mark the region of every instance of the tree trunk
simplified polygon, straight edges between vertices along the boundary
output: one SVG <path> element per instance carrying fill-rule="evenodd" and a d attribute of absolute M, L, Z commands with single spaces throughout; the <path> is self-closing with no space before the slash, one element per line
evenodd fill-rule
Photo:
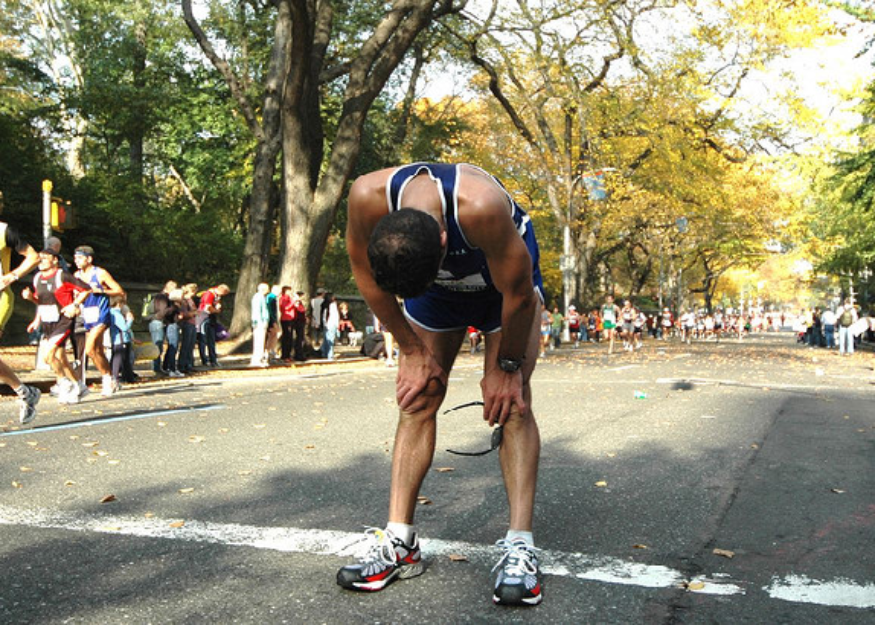
<path fill-rule="evenodd" d="M 294 34 L 295 68 L 291 69 L 285 92 L 283 122 L 283 207 L 284 211 L 280 281 L 310 294 L 314 291 L 331 226 L 360 151 L 363 126 L 370 107 L 420 32 L 427 27 L 433 18 L 453 9 L 451 0 L 396 0 L 361 48 L 359 55 L 351 60 L 341 113 L 328 161 L 324 163 L 322 114 L 319 106 L 317 77 L 321 74 L 330 23 L 330 3 L 319 3 L 315 9 L 308 3 L 296 0 L 292 4 L 295 24 Z"/>
<path fill-rule="evenodd" d="M 273 47 L 264 85 L 264 93 L 259 116 L 247 98 L 243 82 L 236 76 L 227 61 L 220 57 L 194 17 L 190 0 L 182 0 L 184 19 L 204 53 L 223 77 L 246 123 L 256 140 L 256 149 L 253 168 L 253 179 L 248 226 L 240 271 L 236 287 L 237 301 L 247 301 L 264 278 L 270 249 L 271 229 L 275 212 L 271 200 L 278 153 L 281 147 L 281 109 L 282 85 L 287 72 L 291 39 L 291 12 L 288 0 L 278 0 Z M 248 331 L 251 318 L 250 306 L 237 306 L 234 309 L 229 331 L 233 335 Z"/>

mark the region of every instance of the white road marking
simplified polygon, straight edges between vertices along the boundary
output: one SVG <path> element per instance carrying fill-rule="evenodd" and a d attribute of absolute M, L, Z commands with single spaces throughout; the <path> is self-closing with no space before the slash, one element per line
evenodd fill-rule
<path fill-rule="evenodd" d="M 791 575 L 781 579 L 773 579 L 771 585 L 763 589 L 768 593 L 770 597 L 792 602 L 818 604 L 818 605 L 863 608 L 875 608 L 875 584 L 860 584 L 851 580 L 841 579 L 826 582 L 810 579 L 804 576 Z"/>
<path fill-rule="evenodd" d="M 363 546 L 362 534 L 337 531 L 304 529 L 289 527 L 266 527 L 185 520 L 179 528 L 170 525 L 180 519 L 164 519 L 129 516 L 103 516 L 39 509 L 22 509 L 0 505 L 0 525 L 13 525 L 81 532 L 91 532 L 246 547 L 275 551 L 346 557 L 357 555 Z M 544 564 L 542 571 L 548 575 L 571 577 L 592 581 L 649 588 L 683 588 L 698 594 L 728 596 L 745 594 L 745 584 L 734 581 L 726 575 L 700 575 L 688 580 L 682 572 L 665 566 L 637 563 L 615 558 L 542 549 L 538 554 Z M 828 581 L 813 580 L 802 576 L 790 575 L 783 578 L 774 577 L 771 585 L 762 589 L 772 598 L 797 603 L 862 608 L 875 607 L 875 585 L 858 583 L 844 578 Z M 493 546 L 456 541 L 422 539 L 423 551 L 427 557 L 447 557 L 451 554 L 462 554 L 469 560 L 491 567 L 498 553 Z"/>
<path fill-rule="evenodd" d="M 139 412 L 107 417 L 102 417 L 54 425 L 41 426 L 37 423 L 32 427 L 0 433 L 0 437 L 39 434 L 54 431 L 84 427 L 93 427 L 118 422 L 184 413 L 217 410 L 226 407 L 221 404 L 208 404 L 182 408 Z"/>

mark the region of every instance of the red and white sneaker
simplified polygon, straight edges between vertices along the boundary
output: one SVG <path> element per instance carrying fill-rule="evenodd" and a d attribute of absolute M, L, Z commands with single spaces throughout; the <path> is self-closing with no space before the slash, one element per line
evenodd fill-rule
<path fill-rule="evenodd" d="M 503 605 L 531 606 L 538 605 L 543 599 L 540 576 L 535 549 L 523 540 L 518 539 L 511 541 L 502 539 L 495 544 L 504 551 L 499 561 L 493 569 L 495 576 L 493 596 L 493 603 Z"/>
<path fill-rule="evenodd" d="M 342 567 L 337 574 L 337 583 L 344 588 L 361 591 L 380 591 L 396 579 L 408 579 L 422 574 L 424 570 L 418 538 L 416 536 L 412 545 L 407 545 L 389 531 L 375 528 L 367 528 L 365 539 L 371 543 L 363 557 L 356 563 Z"/>

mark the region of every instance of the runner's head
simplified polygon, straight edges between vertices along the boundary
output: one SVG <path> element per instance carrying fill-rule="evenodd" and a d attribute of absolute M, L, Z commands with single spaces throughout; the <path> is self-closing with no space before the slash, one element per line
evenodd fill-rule
<path fill-rule="evenodd" d="M 445 252 L 445 238 L 437 221 L 424 211 L 408 208 L 403 208 L 382 218 L 377 224 L 370 238 L 368 256 L 374 280 L 381 289 L 404 298 L 411 298 L 422 294 L 435 280 Z"/>
<path fill-rule="evenodd" d="M 87 268 L 93 264 L 94 252 L 93 248 L 87 245 L 83 245 L 76 248 L 74 252 L 74 261 L 79 268 Z"/>
<path fill-rule="evenodd" d="M 50 270 L 58 265 L 58 256 L 56 251 L 48 247 L 39 252 L 39 260 L 38 269 L 42 271 Z"/>

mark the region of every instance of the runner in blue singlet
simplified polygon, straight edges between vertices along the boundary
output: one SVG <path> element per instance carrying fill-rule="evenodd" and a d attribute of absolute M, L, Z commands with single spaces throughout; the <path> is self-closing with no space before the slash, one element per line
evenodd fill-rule
<path fill-rule="evenodd" d="M 532 529 L 540 447 L 538 427 L 532 412 L 530 379 L 538 357 L 540 310 L 543 300 L 538 248 L 530 219 L 496 178 L 472 165 L 418 163 L 366 174 L 354 183 L 349 194 L 347 242 L 353 274 L 365 301 L 395 337 L 400 353 L 395 395 L 401 412 L 395 438 L 387 528 L 368 531 L 374 549 L 358 562 L 339 569 L 337 583 L 347 589 L 378 591 L 394 580 L 413 577 L 423 572 L 418 537 L 413 524 L 418 493 L 434 454 L 436 417 L 446 394 L 447 379 L 470 325 L 485 334 L 484 373 L 481 382 L 484 421 L 502 428 L 501 460 L 510 510 L 507 533 L 497 544 L 502 552 L 489 589 L 495 604 L 537 605 L 542 598 L 537 559 L 533 545 Z M 396 295 L 403 298 L 403 309 L 396 301 Z"/>
<path fill-rule="evenodd" d="M 109 297 L 115 295 L 125 295 L 124 290 L 105 269 L 97 267 L 93 264 L 94 250 L 89 246 L 79 246 L 74 253 L 74 261 L 78 269 L 75 276 L 90 286 L 92 292 L 84 302 L 80 310 L 87 333 L 85 351 L 92 360 L 102 376 L 102 395 L 107 396 L 111 395 L 118 389 L 111 374 L 110 364 L 105 354 L 103 342 L 104 333 L 110 325 L 111 315 Z M 86 366 L 84 358 L 81 367 Z"/>

